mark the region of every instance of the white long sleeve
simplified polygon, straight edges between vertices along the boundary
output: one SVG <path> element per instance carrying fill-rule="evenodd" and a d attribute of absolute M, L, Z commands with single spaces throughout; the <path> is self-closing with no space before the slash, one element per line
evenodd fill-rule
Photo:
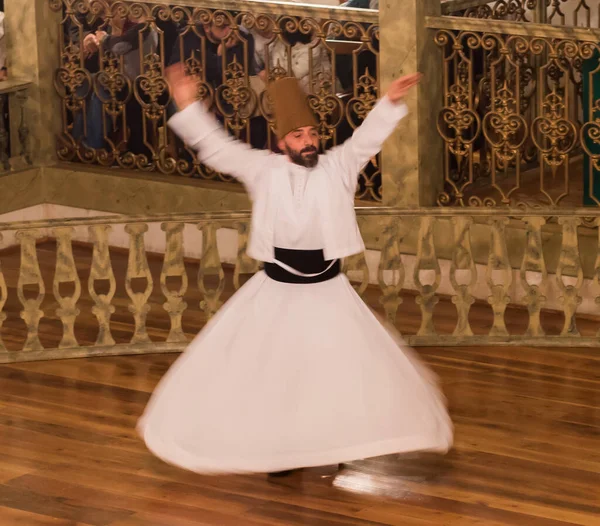
<path fill-rule="evenodd" d="M 212 169 L 232 176 L 241 181 L 252 195 L 256 179 L 263 172 L 268 159 L 276 155 L 267 150 L 257 150 L 229 135 L 215 118 L 205 110 L 200 102 L 196 102 L 173 116 L 168 123 L 171 128 L 187 145 L 197 151 L 199 160 Z"/>
<path fill-rule="evenodd" d="M 381 149 L 384 143 L 393 132 L 399 123 L 408 113 L 408 108 L 404 102 L 392 103 L 386 95 L 375 106 L 354 133 L 351 138 L 338 147 L 334 148 L 327 154 L 327 158 L 333 162 L 341 174 L 348 189 L 353 191 L 356 187 L 359 173 L 364 167 Z"/>

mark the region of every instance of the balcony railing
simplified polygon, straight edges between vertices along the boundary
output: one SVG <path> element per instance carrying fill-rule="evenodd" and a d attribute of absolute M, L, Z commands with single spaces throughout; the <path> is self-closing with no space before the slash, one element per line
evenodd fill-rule
<path fill-rule="evenodd" d="M 438 30 L 433 37 L 442 52 L 443 109 L 438 120 L 438 129 L 445 146 L 444 177 L 445 189 L 438 197 L 439 205 L 534 207 L 563 207 L 598 206 L 600 202 L 600 108 L 597 100 L 600 96 L 600 31 L 502 20 L 487 21 L 468 18 L 442 17 L 429 20 L 429 27 Z"/>
<path fill-rule="evenodd" d="M 474 18 L 530 22 L 540 22 L 555 25 L 594 28 L 600 28 L 600 2 L 595 0 L 458 0 L 442 0 L 442 11 L 443 15 L 470 17 Z"/>
<path fill-rule="evenodd" d="M 537 0 L 497 0 L 492 2 L 485 0 L 442 0 L 442 12 L 444 15 L 488 19 L 520 21 L 528 21 L 532 20 L 531 11 L 535 9 L 537 5 Z"/>
<path fill-rule="evenodd" d="M 206 103 L 231 134 L 258 148 L 277 150 L 271 104 L 264 87 L 269 81 L 284 76 L 298 77 L 318 118 L 322 149 L 342 143 L 364 119 L 378 98 L 378 60 L 379 44 L 378 15 L 375 11 L 247 1 L 206 2 L 164 4 L 154 1 L 56 0 L 52 5 L 63 14 L 61 25 L 61 66 L 56 73 L 55 84 L 61 98 L 63 124 L 57 156 L 66 161 L 222 181 L 232 180 L 227 174 L 219 174 L 199 164 L 192 152 L 169 131 L 166 122 L 175 110 L 165 78 L 165 68 L 174 63 L 184 63 L 187 73 L 199 79 L 198 98 Z M 378 160 L 374 159 L 361 173 L 357 198 L 381 201 L 381 174 Z"/>
<path fill-rule="evenodd" d="M 30 82 L 18 79 L 12 79 L 0 82 L 0 173 L 25 167 L 31 163 L 31 158 L 29 144 L 29 132 L 25 118 L 25 106 L 27 99 Z M 15 102 L 11 107 L 11 98 Z"/>
<path fill-rule="evenodd" d="M 117 216 L 1 224 L 4 243 L 0 273 L 0 362 L 106 355 L 180 351 L 201 326 L 241 284 L 258 270 L 258 264 L 247 257 L 249 212 L 223 212 L 161 217 L 131 217 Z M 491 210 L 403 210 L 372 207 L 358 210 L 359 222 L 365 235 L 375 227 L 379 233 L 378 245 L 344 262 L 345 272 L 368 304 L 398 326 L 411 345 L 521 345 L 600 346 L 600 322 L 596 305 L 600 300 L 600 254 L 598 250 L 600 211 L 535 212 L 507 214 Z"/>

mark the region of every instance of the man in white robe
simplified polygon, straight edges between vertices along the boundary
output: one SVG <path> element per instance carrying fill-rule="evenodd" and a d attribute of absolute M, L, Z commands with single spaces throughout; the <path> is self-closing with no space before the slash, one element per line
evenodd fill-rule
<path fill-rule="evenodd" d="M 359 459 L 415 451 L 446 452 L 452 445 L 453 431 L 444 400 L 431 374 L 402 342 L 392 327 L 384 326 L 359 297 L 340 269 L 341 259 L 365 250 L 354 211 L 354 195 L 360 170 L 376 154 L 407 111 L 402 99 L 419 80 L 419 74 L 396 79 L 349 141 L 319 156 L 317 124 L 297 79 L 278 79 L 269 88 L 274 107 L 279 146 L 284 155 L 253 149 L 231 137 L 196 99 L 196 80 L 186 76 L 180 65 L 166 71 L 178 112 L 168 124 L 198 155 L 200 162 L 243 181 L 254 204 L 248 254 L 265 265 L 265 271 L 255 274 L 216 314 L 162 379 L 137 427 L 150 451 L 167 462 L 202 474 L 251 473 L 284 474 L 299 468 L 342 464 Z"/>
<path fill-rule="evenodd" d="M 360 171 L 380 150 L 385 141 L 408 112 L 403 100 L 408 91 L 418 83 L 421 74 L 412 74 L 398 79 L 392 83 L 386 95 L 375 106 L 362 124 L 348 141 L 322 155 L 318 156 L 319 140 L 316 120 L 296 79 L 292 78 L 281 79 L 268 86 L 274 105 L 279 149 L 287 155 L 279 155 L 263 150 L 255 150 L 227 135 L 220 124 L 196 100 L 197 88 L 196 80 L 185 75 L 183 67 L 176 65 L 168 69 L 167 74 L 173 98 L 180 111 L 169 121 L 170 127 L 192 148 L 197 151 L 200 161 L 213 169 L 233 176 L 244 184 L 253 202 L 252 230 L 248 253 L 252 258 L 269 263 L 274 262 L 272 227 L 279 201 L 280 184 L 287 177 L 294 178 L 289 163 L 308 168 L 317 192 L 327 198 L 327 205 L 321 212 L 326 215 L 322 218 L 324 242 L 323 249 L 327 260 L 344 258 L 364 250 L 364 245 L 356 223 L 354 208 L 354 196 Z"/>

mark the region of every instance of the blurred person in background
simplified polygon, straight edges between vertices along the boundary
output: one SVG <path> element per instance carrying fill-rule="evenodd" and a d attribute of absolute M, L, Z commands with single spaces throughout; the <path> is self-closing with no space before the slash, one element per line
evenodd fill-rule
<path fill-rule="evenodd" d="M 6 49 L 5 29 L 4 20 L 5 16 L 4 11 L 4 1 L 0 0 L 0 81 L 7 79 Z"/>

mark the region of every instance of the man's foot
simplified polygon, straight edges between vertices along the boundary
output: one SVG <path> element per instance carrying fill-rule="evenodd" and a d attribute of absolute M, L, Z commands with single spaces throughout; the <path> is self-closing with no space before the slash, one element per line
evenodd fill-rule
<path fill-rule="evenodd" d="M 272 472 L 268 473 L 269 478 L 270 477 L 277 478 L 285 477 L 290 475 L 296 471 L 299 471 L 297 470 L 284 470 L 286 471 Z"/>
<path fill-rule="evenodd" d="M 269 476 L 267 477 L 276 478 L 281 478 L 286 477 L 296 472 L 301 471 L 301 467 L 297 469 L 293 469 L 275 472 L 271 472 L 267 474 Z M 343 470 L 345 466 L 342 462 L 337 465 L 337 470 L 338 472 Z"/>

